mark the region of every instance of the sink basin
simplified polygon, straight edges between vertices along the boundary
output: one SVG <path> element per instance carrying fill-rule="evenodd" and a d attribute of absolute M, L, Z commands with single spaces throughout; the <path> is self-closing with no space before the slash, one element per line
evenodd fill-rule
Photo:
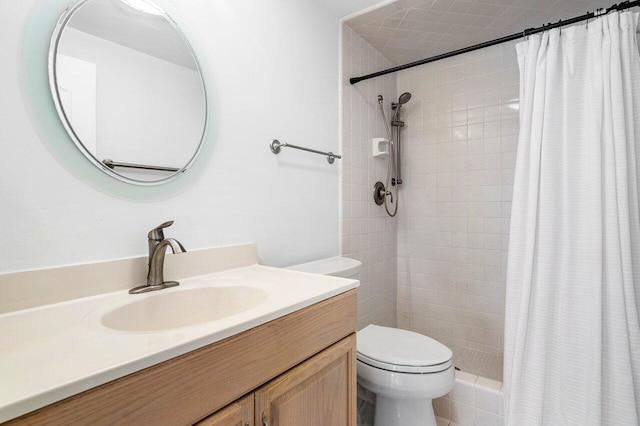
<path fill-rule="evenodd" d="M 147 332 L 164 330 L 201 324 L 217 320 L 249 310 L 257 306 L 266 300 L 268 296 L 267 292 L 259 288 L 244 286 L 226 286 L 222 287 L 203 287 L 192 289 L 179 289 L 165 293 L 151 295 L 107 311 L 100 319 L 102 325 L 113 330 L 139 332 Z"/>

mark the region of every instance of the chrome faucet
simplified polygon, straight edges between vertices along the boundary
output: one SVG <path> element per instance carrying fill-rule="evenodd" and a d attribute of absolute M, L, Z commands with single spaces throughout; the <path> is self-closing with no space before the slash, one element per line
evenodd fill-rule
<path fill-rule="evenodd" d="M 151 230 L 148 234 L 149 257 L 147 281 L 146 285 L 136 287 L 129 290 L 129 294 L 137 294 L 171 287 L 178 286 L 180 282 L 174 281 L 164 281 L 163 269 L 165 256 L 167 247 L 170 247 L 173 253 L 182 253 L 187 251 L 180 242 L 172 238 L 165 239 L 163 229 L 172 225 L 174 221 L 168 221 Z"/>

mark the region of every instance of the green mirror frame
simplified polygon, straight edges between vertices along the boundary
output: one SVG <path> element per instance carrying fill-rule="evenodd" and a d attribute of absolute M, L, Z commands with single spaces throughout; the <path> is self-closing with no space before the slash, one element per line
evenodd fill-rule
<path fill-rule="evenodd" d="M 198 37 L 187 24 L 187 20 L 176 7 L 166 0 L 153 1 L 157 6 L 163 9 L 188 41 L 197 57 L 202 76 L 207 106 L 207 112 L 204 131 L 198 154 L 190 164 L 188 169 L 154 185 L 137 185 L 114 177 L 101 170 L 82 153 L 67 132 L 58 114 L 49 83 L 49 52 L 52 38 L 62 16 L 78 3 L 67 0 L 40 0 L 32 9 L 25 27 L 22 52 L 22 91 L 25 105 L 35 128 L 38 132 L 44 144 L 57 160 L 61 164 L 78 179 L 105 193 L 121 198 L 136 201 L 154 201 L 172 197 L 189 187 L 203 172 L 212 154 L 215 124 L 211 112 L 211 90 L 213 83 L 208 77 L 207 69 L 206 50 L 202 48 Z"/>

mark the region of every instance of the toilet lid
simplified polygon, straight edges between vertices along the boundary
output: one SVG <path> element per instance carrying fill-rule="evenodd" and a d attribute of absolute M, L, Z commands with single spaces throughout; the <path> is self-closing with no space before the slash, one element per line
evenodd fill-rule
<path fill-rule="evenodd" d="M 442 371 L 450 366 L 453 353 L 449 348 L 437 341 L 424 335 L 406 330 L 373 325 L 369 325 L 357 333 L 357 348 L 358 358 L 367 363 L 377 367 L 393 371 L 422 372 L 429 372 Z"/>

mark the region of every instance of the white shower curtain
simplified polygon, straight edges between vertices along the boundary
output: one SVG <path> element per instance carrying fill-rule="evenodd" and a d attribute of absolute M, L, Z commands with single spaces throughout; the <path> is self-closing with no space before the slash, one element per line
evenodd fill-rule
<path fill-rule="evenodd" d="M 504 382 L 505 418 L 508 425 L 609 425 L 640 425 L 640 226 L 638 192 L 640 179 L 640 62 L 635 34 L 638 23 L 638 13 L 609 13 L 590 23 L 533 36 L 517 45 L 520 72 L 520 129 L 513 200 L 507 279 Z"/>

